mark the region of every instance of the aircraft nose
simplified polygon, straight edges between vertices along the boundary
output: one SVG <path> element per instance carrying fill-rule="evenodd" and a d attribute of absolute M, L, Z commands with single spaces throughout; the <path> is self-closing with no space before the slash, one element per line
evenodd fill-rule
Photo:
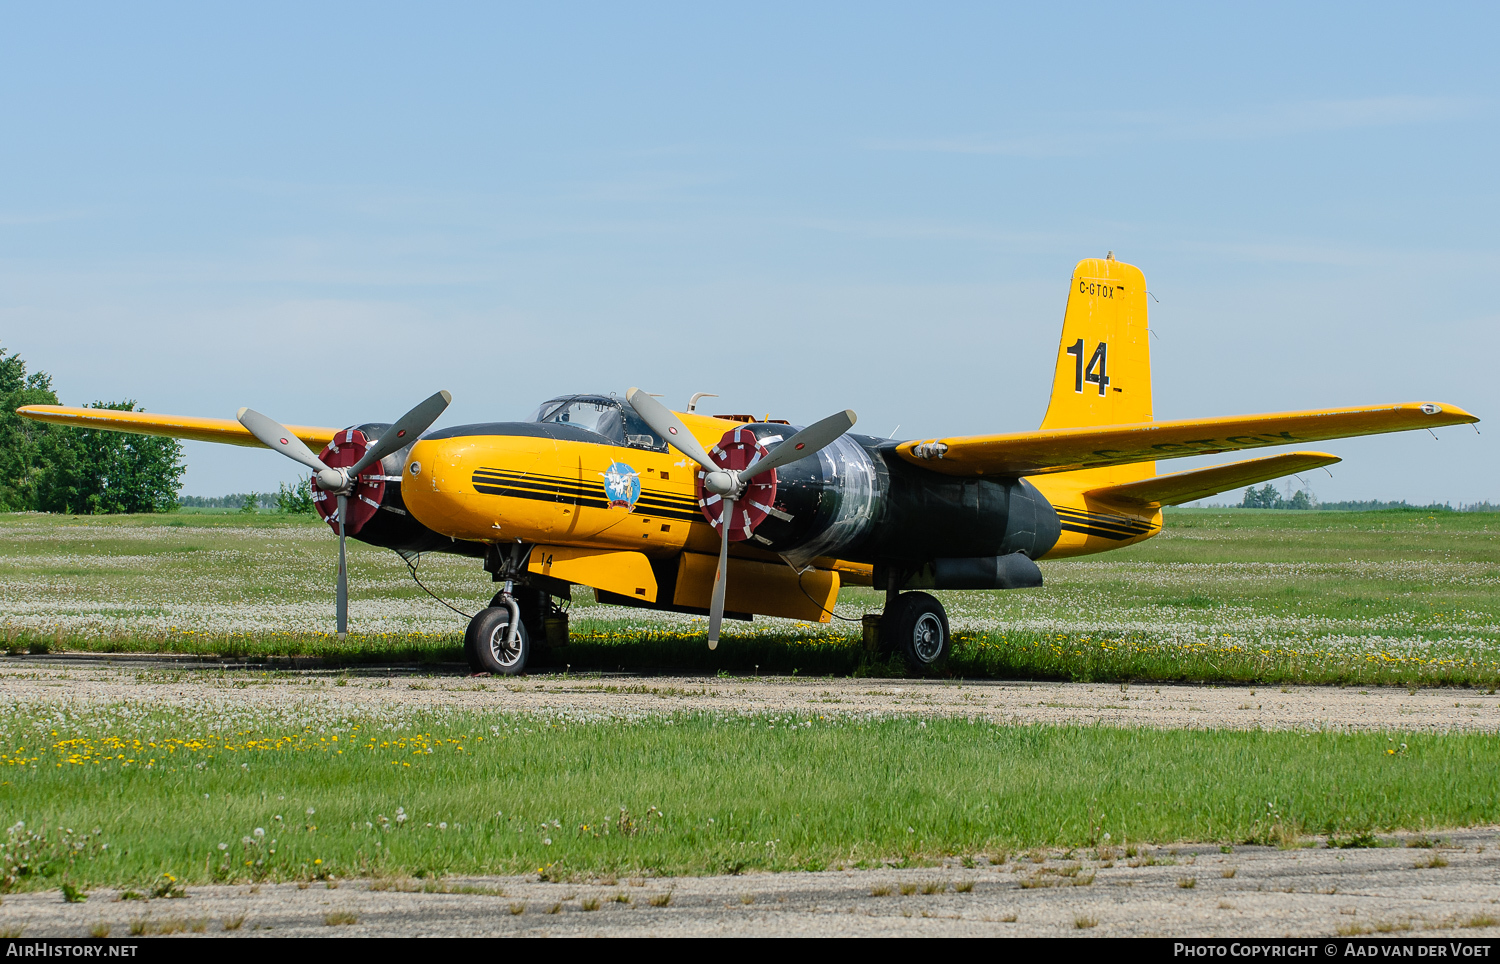
<path fill-rule="evenodd" d="M 538 501 L 534 498 L 535 480 L 530 477 L 546 457 L 553 476 L 557 474 L 553 440 L 519 431 L 503 432 L 504 426 L 478 426 L 473 433 L 423 439 L 413 445 L 402 471 L 402 495 L 408 510 L 416 520 L 428 528 L 454 539 L 479 542 L 533 540 L 550 529 L 557 502 L 550 500 Z"/>
<path fill-rule="evenodd" d="M 412 446 L 402 471 L 402 497 L 407 509 L 418 522 L 430 529 L 453 538 L 474 538 L 472 509 L 464 495 L 462 479 L 465 464 L 472 460 L 473 440 L 468 438 L 421 439 Z"/>

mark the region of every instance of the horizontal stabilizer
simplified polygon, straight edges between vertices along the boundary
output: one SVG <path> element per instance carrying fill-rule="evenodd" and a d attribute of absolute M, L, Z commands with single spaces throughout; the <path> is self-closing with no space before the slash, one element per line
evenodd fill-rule
<path fill-rule="evenodd" d="M 1330 439 L 1423 429 L 1478 422 L 1478 418 L 1455 406 L 1428 402 L 1077 428 L 1048 429 L 999 435 L 972 436 L 904 442 L 897 447 L 898 454 L 907 461 L 936 472 L 957 476 L 1027 476 L 1265 447 L 1301 444 Z"/>
<path fill-rule="evenodd" d="M 236 420 L 207 418 L 103 409 L 46 405 L 31 405 L 17 409 L 17 413 L 30 419 L 80 428 L 170 437 L 251 447 L 264 447 L 262 443 Z M 332 440 L 339 429 L 291 425 L 285 427 L 316 451 Z"/>
<path fill-rule="evenodd" d="M 1121 503 L 1140 505 L 1180 505 L 1233 489 L 1336 463 L 1342 460 L 1330 454 L 1315 452 L 1296 452 L 1151 478 L 1123 484 L 1096 488 L 1085 492 L 1086 497 Z"/>

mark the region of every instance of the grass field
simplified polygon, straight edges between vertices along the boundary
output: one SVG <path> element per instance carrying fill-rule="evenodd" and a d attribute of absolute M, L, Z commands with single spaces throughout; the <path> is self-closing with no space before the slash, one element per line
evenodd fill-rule
<path fill-rule="evenodd" d="M 186 881 L 538 872 L 554 878 L 803 869 L 921 863 L 947 855 L 994 863 L 1032 847 L 1072 849 L 1101 860 L 1143 841 L 1295 844 L 1306 832 L 1326 832 L 1369 846 L 1371 832 L 1492 823 L 1500 818 L 1500 746 L 1491 736 L 1182 731 L 996 725 L 962 719 L 877 719 L 697 714 L 625 720 L 467 713 L 351 715 L 332 701 L 298 704 L 276 712 L 208 702 L 172 710 L 124 704 L 87 708 L 13 707 L 0 718 L 0 795 L 9 831 L 0 848 L 8 889 L 114 884 L 147 890 L 165 874 Z"/>
<path fill-rule="evenodd" d="M 665 874 L 919 863 L 946 855 L 993 861 L 1030 847 L 1069 848 L 1103 860 L 1135 841 L 1295 842 L 1311 831 L 1369 843 L 1368 833 L 1493 823 L 1500 819 L 1500 746 L 1491 735 L 1109 729 L 1104 727 L 1002 726 L 959 718 L 698 714 L 599 719 L 478 712 L 356 711 L 334 698 L 256 707 L 208 686 L 195 698 L 96 705 L 49 697 L 0 705 L 0 889 L 113 884 L 166 891 L 184 881 L 530 872 L 556 877 Z M 959 638 L 950 671 L 972 676 L 1495 685 L 1500 676 L 1500 516 L 1178 511 L 1160 539 L 1113 555 L 1046 565 L 1047 588 L 1027 593 L 944 593 Z M 462 620 L 420 592 L 394 554 L 355 546 L 351 558 L 354 636 L 341 643 L 328 634 L 334 541 L 324 525 L 272 516 L 205 514 L 121 518 L 0 517 L 0 616 L 8 649 L 121 650 L 239 655 L 308 654 L 339 660 L 458 661 Z M 581 599 L 572 606 L 574 641 L 553 656 L 578 671 L 653 666 L 811 675 L 897 673 L 867 660 L 854 627 L 765 620 L 736 625 L 714 655 L 703 646 L 701 620 L 601 607 Z M 433 557 L 421 564 L 426 584 L 461 610 L 484 604 L 492 588 L 473 561 Z M 874 592 L 846 589 L 839 610 L 852 617 L 879 607 Z"/>
<path fill-rule="evenodd" d="M 958 643 L 948 671 L 961 676 L 1034 678 L 1494 686 L 1500 681 L 1500 515 L 1476 513 L 1450 514 L 1176 510 L 1159 538 L 1119 552 L 1045 565 L 1046 588 L 1019 593 L 943 592 Z M 459 661 L 463 620 L 422 593 L 395 554 L 351 543 L 351 639 L 341 642 L 330 635 L 334 539 L 324 524 L 278 516 L 223 512 L 106 518 L 0 515 L 0 619 L 9 649 L 107 650 L 232 655 L 309 655 L 344 661 Z M 869 662 L 854 622 L 818 625 L 773 619 L 728 624 L 728 638 L 715 654 L 702 646 L 703 620 L 595 605 L 582 589 L 572 608 L 573 644 L 552 658 L 577 670 L 638 668 L 888 675 L 900 667 Z M 422 579 L 435 593 L 467 613 L 484 604 L 494 589 L 475 561 L 429 554 L 421 563 Z M 853 618 L 881 606 L 877 593 L 852 587 L 841 594 L 840 614 Z"/>

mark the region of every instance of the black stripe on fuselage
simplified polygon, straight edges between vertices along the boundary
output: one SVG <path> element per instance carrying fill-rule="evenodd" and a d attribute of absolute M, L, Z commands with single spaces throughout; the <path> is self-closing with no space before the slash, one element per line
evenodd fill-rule
<path fill-rule="evenodd" d="M 1063 531 L 1072 532 L 1119 541 L 1140 537 L 1155 531 L 1158 527 L 1148 522 L 1134 518 L 1096 513 L 1057 506 L 1056 511 Z"/>
<path fill-rule="evenodd" d="M 480 467 L 473 475 L 473 480 L 476 484 L 497 485 L 524 488 L 577 498 L 603 498 L 604 489 L 602 483 L 591 483 L 573 478 Z M 697 510 L 696 500 L 691 497 L 644 490 L 640 496 L 636 505 L 649 505 L 655 508 L 693 512 Z"/>
<path fill-rule="evenodd" d="M 611 506 L 604 494 L 603 483 L 594 484 L 561 477 L 553 477 L 481 467 L 473 473 L 472 480 L 477 493 L 606 509 Z M 703 517 L 692 498 L 643 492 L 635 504 L 635 509 L 651 516 L 689 522 L 701 521 Z"/>

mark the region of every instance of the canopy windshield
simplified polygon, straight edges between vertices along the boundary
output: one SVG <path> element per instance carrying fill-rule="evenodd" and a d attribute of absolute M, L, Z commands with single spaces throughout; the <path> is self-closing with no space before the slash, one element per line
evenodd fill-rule
<path fill-rule="evenodd" d="M 632 409 L 613 396 L 591 395 L 571 395 L 554 398 L 542 403 L 529 420 L 535 422 L 565 423 L 598 434 L 614 444 L 657 451 L 666 451 L 666 442 L 654 434 Z"/>

